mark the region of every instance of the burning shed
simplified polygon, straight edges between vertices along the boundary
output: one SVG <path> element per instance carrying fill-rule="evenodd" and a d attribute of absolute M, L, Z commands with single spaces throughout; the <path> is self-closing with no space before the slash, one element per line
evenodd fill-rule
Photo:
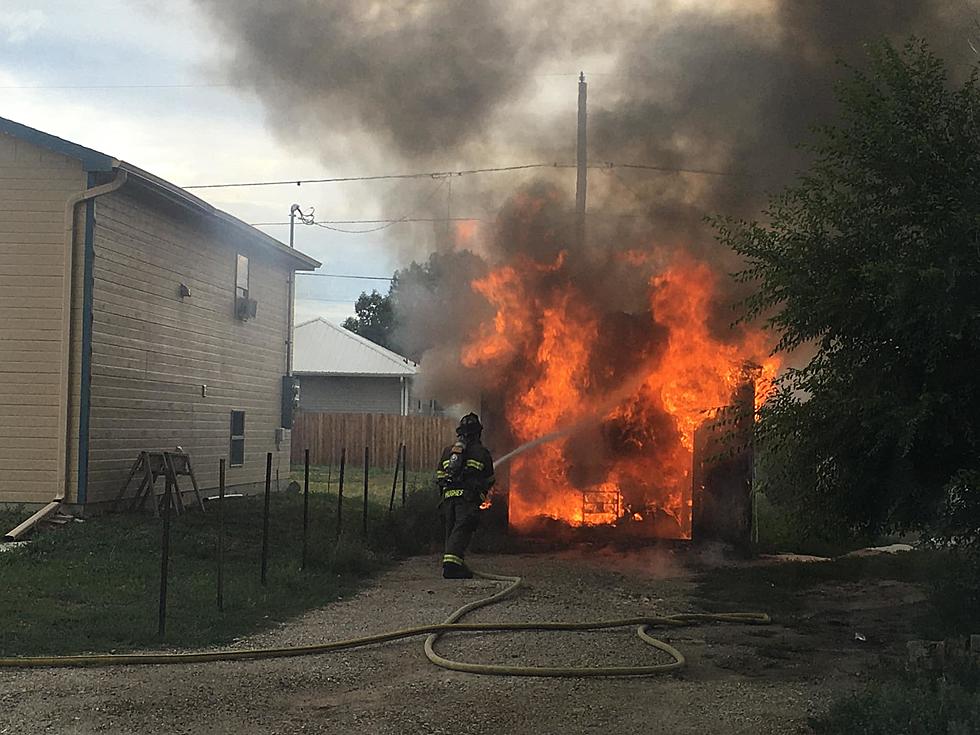
<path fill-rule="evenodd" d="M 428 380 L 444 378 L 443 385 L 474 383 L 480 387 L 492 444 L 498 449 L 519 446 L 546 436 L 554 438 L 512 459 L 507 485 L 509 523 L 518 530 L 533 530 L 544 518 L 577 526 L 612 524 L 628 526 L 640 535 L 690 539 L 692 528 L 695 436 L 700 425 L 719 416 L 748 382 L 751 395 L 763 396 L 778 367 L 766 332 L 747 325 L 731 326 L 731 282 L 719 266 L 684 249 L 647 240 L 620 247 L 605 244 L 595 232 L 587 243 L 571 246 L 561 196 L 550 189 L 521 192 L 511 200 L 486 247 L 485 267 L 470 279 L 470 301 L 456 310 L 470 319 L 458 345 L 437 345 L 435 355 L 458 349 L 457 373 L 429 371 Z M 748 360 L 760 366 L 747 374 L 743 366 Z M 750 427 L 754 404 L 746 410 Z"/>

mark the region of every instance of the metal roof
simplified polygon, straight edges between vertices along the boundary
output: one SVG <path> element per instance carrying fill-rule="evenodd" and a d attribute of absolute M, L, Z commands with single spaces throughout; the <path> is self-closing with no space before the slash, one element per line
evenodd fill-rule
<path fill-rule="evenodd" d="M 157 195 L 213 218 L 232 228 L 240 234 L 282 255 L 298 261 L 300 270 L 313 270 L 321 265 L 317 260 L 285 244 L 239 219 L 217 208 L 180 187 L 135 166 L 102 153 L 0 116 L 0 134 L 10 135 L 47 149 L 81 161 L 83 170 L 106 172 L 118 169 L 126 171 L 129 183 L 137 184 Z"/>
<path fill-rule="evenodd" d="M 345 328 L 320 318 L 297 325 L 294 330 L 294 347 L 293 370 L 296 375 L 368 376 L 381 377 L 406 377 L 415 375 L 419 369 L 416 363 Z"/>

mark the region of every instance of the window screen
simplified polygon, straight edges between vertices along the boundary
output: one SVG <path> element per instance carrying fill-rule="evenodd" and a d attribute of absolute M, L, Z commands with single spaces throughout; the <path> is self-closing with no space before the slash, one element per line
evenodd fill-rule
<path fill-rule="evenodd" d="M 231 416 L 229 463 L 230 467 L 238 467 L 244 465 L 245 438 L 245 411 L 233 410 Z"/>
<path fill-rule="evenodd" d="M 238 253 L 237 257 L 236 274 L 236 298 L 247 298 L 249 290 L 249 260 L 247 256 Z"/>

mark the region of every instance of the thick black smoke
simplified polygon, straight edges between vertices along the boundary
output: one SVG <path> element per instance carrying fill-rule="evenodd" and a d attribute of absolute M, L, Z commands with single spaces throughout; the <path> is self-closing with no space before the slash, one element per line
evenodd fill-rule
<path fill-rule="evenodd" d="M 833 119 L 833 85 L 842 71 L 836 59 L 860 65 L 864 42 L 922 36 L 961 74 L 976 60 L 977 21 L 970 0 L 743 0 L 579 1 L 541 0 L 311 0 L 283 3 L 260 0 L 198 0 L 230 42 L 229 75 L 263 99 L 272 127 L 286 140 L 312 142 L 325 165 L 358 144 L 366 160 L 377 161 L 380 150 L 389 167 L 467 167 L 531 161 L 574 161 L 575 105 L 555 102 L 556 76 L 585 69 L 590 81 L 590 161 L 716 171 L 727 175 L 615 168 L 590 174 L 589 245 L 570 252 L 565 273 L 608 315 L 643 311 L 649 269 L 626 269 L 611 254 L 633 248 L 683 249 L 716 264 L 722 274 L 738 267 L 731 254 L 720 250 L 702 219 L 708 214 L 759 217 L 768 192 L 781 188 L 807 161 L 798 144 L 807 139 L 809 127 Z M 520 219 L 523 180 L 500 175 L 458 179 L 453 190 L 455 211 L 489 218 L 470 244 L 481 257 L 446 259 L 436 283 L 404 281 L 403 341 L 415 355 L 431 349 L 434 386 L 445 399 L 458 398 L 454 356 L 472 327 L 487 317 L 486 305 L 465 286 L 490 264 L 524 253 L 543 261 L 572 245 L 569 214 L 575 174 L 561 170 L 549 172 L 529 192 L 551 203 L 528 223 Z M 387 204 L 399 214 L 411 205 L 437 217 L 448 211 L 441 190 L 437 206 L 417 187 Z M 416 257 L 451 244 L 453 230 L 439 225 L 416 242 Z M 720 302 L 713 322 L 719 334 L 728 328 L 733 313 Z M 576 98 L 576 77 L 568 75 L 566 99 Z M 390 229 L 395 247 L 404 229 Z"/>

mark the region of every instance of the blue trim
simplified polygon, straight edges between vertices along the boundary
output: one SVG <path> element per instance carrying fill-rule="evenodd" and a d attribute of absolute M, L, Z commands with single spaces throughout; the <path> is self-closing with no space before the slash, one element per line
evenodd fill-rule
<path fill-rule="evenodd" d="M 81 364 L 79 403 L 78 476 L 77 501 L 79 505 L 87 502 L 89 458 L 89 439 L 91 396 L 91 375 L 93 315 L 94 271 L 95 198 L 86 201 L 86 209 L 84 237 L 83 298 L 81 317 L 82 321 Z M 95 176 L 91 171 L 88 175 L 88 188 L 95 186 Z"/>
<path fill-rule="evenodd" d="M 88 172 L 97 171 L 112 171 L 116 162 L 113 158 L 105 154 L 5 118 L 0 117 L 0 132 L 9 135 L 25 140 L 31 143 L 81 161 L 84 170 Z"/>

